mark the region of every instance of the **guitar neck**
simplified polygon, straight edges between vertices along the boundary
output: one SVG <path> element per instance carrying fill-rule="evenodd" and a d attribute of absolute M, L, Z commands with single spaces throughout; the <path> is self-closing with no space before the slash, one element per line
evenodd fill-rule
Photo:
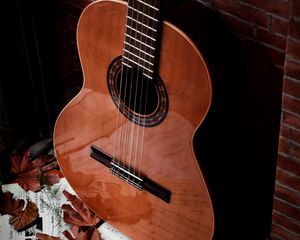
<path fill-rule="evenodd" d="M 156 56 L 157 52 L 159 38 L 160 20 L 160 0 L 128 0 L 128 10 L 127 15 L 124 46 L 123 63 L 128 66 L 136 68 L 143 72 L 144 75 L 151 79 L 152 79 L 155 71 L 156 63 Z"/>

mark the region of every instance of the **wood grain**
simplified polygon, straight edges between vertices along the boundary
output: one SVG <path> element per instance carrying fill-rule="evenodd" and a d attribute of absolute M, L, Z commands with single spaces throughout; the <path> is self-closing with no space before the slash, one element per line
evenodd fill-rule
<path fill-rule="evenodd" d="M 211 100 L 211 84 L 208 70 L 202 56 L 188 37 L 178 29 L 165 21 L 163 25 L 159 73 L 166 87 L 169 98 L 169 110 L 166 118 L 159 126 L 148 128 L 142 128 L 128 121 L 117 110 L 109 94 L 107 87 L 107 71 L 112 61 L 122 54 L 126 11 L 126 3 L 119 1 L 95 1 L 85 9 L 80 19 L 77 31 L 77 39 L 79 52 L 84 75 L 84 85 L 81 91 L 65 108 L 60 115 L 56 123 L 54 135 L 55 150 L 59 164 L 66 178 L 83 201 L 87 203 L 92 210 L 119 230 L 133 239 L 199 239 L 204 240 L 212 238 L 214 227 L 213 209 L 208 191 L 192 147 L 194 132 L 203 120 L 209 108 Z M 116 156 L 149 178 L 172 191 L 170 204 L 164 202 L 158 198 L 144 191 L 140 191 L 111 174 L 108 169 L 89 157 L 91 143 L 95 145 L 111 155 L 116 151 Z M 115 119 L 119 119 L 118 125 Z"/>

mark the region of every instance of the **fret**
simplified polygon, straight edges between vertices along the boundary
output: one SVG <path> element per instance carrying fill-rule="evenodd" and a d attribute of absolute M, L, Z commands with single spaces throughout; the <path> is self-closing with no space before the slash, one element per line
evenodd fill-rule
<path fill-rule="evenodd" d="M 149 76 L 153 74 L 151 73 L 149 74 L 148 72 L 148 74 L 144 72 L 143 71 L 143 75 L 149 78 L 150 79 L 154 78 L 151 76 Z M 124 62 L 124 61 L 123 59 L 122 64 L 125 65 L 127 67 L 131 68 L 133 67 L 128 64 Z"/>
<path fill-rule="evenodd" d="M 126 24 L 126 28 L 128 29 L 129 27 L 130 30 L 136 32 L 132 34 L 135 34 L 133 35 L 139 34 L 145 37 L 150 39 L 155 42 L 156 40 L 156 39 L 150 36 L 149 36 L 146 34 L 138 30 L 137 30 L 134 28 Z"/>
<path fill-rule="evenodd" d="M 142 52 L 140 49 L 131 47 L 130 45 L 125 44 L 124 51 L 129 53 L 138 58 L 145 61 L 146 63 L 150 63 L 152 65 L 154 64 L 154 60 L 155 60 L 154 56 L 149 55 Z"/>
<path fill-rule="evenodd" d="M 147 3 L 145 1 L 137 0 L 139 2 L 144 5 L 149 7 L 157 11 L 159 11 L 159 9 L 158 8 Z"/>
<path fill-rule="evenodd" d="M 147 74 L 144 72 L 143 71 L 143 75 L 149 78 L 149 79 L 153 79 L 153 76 L 151 76 Z"/>
<path fill-rule="evenodd" d="M 148 56 L 152 58 L 154 58 L 154 55 L 152 55 L 149 53 L 135 46 L 130 44 L 131 43 L 125 42 L 125 48 L 132 48 Z"/>
<path fill-rule="evenodd" d="M 129 58 L 129 54 L 130 55 L 135 58 L 138 59 L 139 59 L 145 63 L 151 65 L 149 66 L 154 66 L 154 64 L 152 62 L 148 61 L 140 56 L 137 55 L 126 49 L 123 49 L 126 54 L 124 55 L 127 55 Z"/>
<path fill-rule="evenodd" d="M 128 6 L 129 9 L 142 15 L 145 17 L 146 17 L 156 22 L 159 20 L 149 15 L 138 10 L 133 8 L 134 7 Z"/>
<path fill-rule="evenodd" d="M 123 55 L 126 59 L 131 61 L 137 64 L 141 67 L 149 70 L 153 71 L 154 67 L 154 64 L 152 63 L 147 62 L 143 59 L 142 59 L 137 56 L 133 54 L 128 51 L 127 52 L 125 51 Z"/>
<path fill-rule="evenodd" d="M 149 29 L 145 27 L 144 27 L 136 21 L 134 21 L 128 18 L 126 26 L 128 26 L 129 27 L 127 33 L 128 33 L 132 36 L 136 36 L 136 31 L 142 35 L 143 36 L 148 38 L 152 38 L 152 40 L 156 40 L 157 36 L 156 37 L 157 33 L 156 32 Z M 129 30 L 133 30 L 134 31 L 129 31 Z"/>
<path fill-rule="evenodd" d="M 125 66 L 128 66 L 139 69 L 145 76 L 152 79 L 154 74 L 155 64 L 156 49 L 158 37 L 159 24 L 158 20 L 159 20 L 160 11 L 159 10 L 160 0 L 128 0 L 128 10 L 125 35 L 125 39 L 123 51 L 123 56 L 122 60 Z"/>
<path fill-rule="evenodd" d="M 145 18 L 144 15 L 138 13 L 138 12 L 131 10 L 133 9 L 128 9 L 128 16 L 137 21 L 147 25 L 152 28 L 155 29 L 159 28 L 158 27 L 158 22 L 153 20 L 149 18 Z"/>
<path fill-rule="evenodd" d="M 127 19 L 129 19 L 132 24 L 134 22 L 136 25 L 142 25 L 138 27 L 137 30 L 138 28 L 142 29 L 142 28 L 141 26 L 145 27 L 150 30 L 154 32 L 157 32 L 157 30 L 141 22 L 139 22 L 139 21 L 128 16 L 127 15 Z M 127 20 L 127 24 L 129 25 L 133 25 L 131 24 L 130 24 Z"/>
<path fill-rule="evenodd" d="M 125 41 L 133 45 L 136 45 L 138 43 L 143 46 L 144 46 L 145 49 L 147 49 L 147 48 L 152 50 L 153 52 L 155 49 L 156 48 L 152 46 L 138 39 L 137 39 L 134 37 L 126 33 L 125 36 Z M 150 51 L 149 49 L 148 53 Z"/>
<path fill-rule="evenodd" d="M 129 36 L 134 39 L 140 42 L 144 43 L 144 45 L 147 45 L 153 47 L 151 48 L 155 48 L 156 44 L 157 43 L 148 37 L 144 36 L 138 32 L 134 31 L 130 30 L 132 29 L 127 29 L 126 31 L 126 35 Z M 139 45 L 135 44 L 133 44 L 137 46 Z"/>
<path fill-rule="evenodd" d="M 125 65 L 127 67 L 131 68 L 133 67 L 128 64 L 124 62 L 124 61 L 123 59 L 122 64 Z"/>
<path fill-rule="evenodd" d="M 155 8 L 159 9 L 160 4 L 160 0 L 136 0 L 134 1 L 138 1 L 144 3 L 146 4 L 144 5 L 150 5 Z M 128 0 L 130 2 L 134 0 L 129 0 Z"/>
<path fill-rule="evenodd" d="M 148 68 L 133 60 L 128 58 L 125 56 L 123 56 L 122 61 L 123 64 L 129 67 L 133 67 L 137 68 L 140 67 L 144 70 L 141 72 L 145 75 L 146 75 L 152 79 L 153 74 L 153 70 Z"/>
<path fill-rule="evenodd" d="M 156 10 L 148 6 L 151 4 L 144 5 L 146 4 L 144 4 L 140 1 L 136 1 L 138 0 L 134 1 L 133 1 L 131 5 L 133 8 L 144 13 L 145 13 L 150 16 L 156 19 L 158 19 L 159 15 L 159 10 Z"/>

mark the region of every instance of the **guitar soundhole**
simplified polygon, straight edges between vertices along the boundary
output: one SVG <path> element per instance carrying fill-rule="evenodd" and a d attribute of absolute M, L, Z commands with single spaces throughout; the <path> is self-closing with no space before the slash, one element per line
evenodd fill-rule
<path fill-rule="evenodd" d="M 112 63 L 109 68 L 108 75 L 108 88 L 113 101 L 121 113 L 131 121 L 141 126 L 152 127 L 161 123 L 165 118 L 167 114 L 168 104 L 167 91 L 161 79 L 159 77 L 153 81 L 147 77 L 140 71 L 134 68 L 131 68 L 124 65 L 122 66 L 122 57 L 117 57 Z"/>
<path fill-rule="evenodd" d="M 117 93 L 120 97 L 121 101 L 128 109 L 130 111 L 134 112 L 134 114 L 147 116 L 153 114 L 158 106 L 159 102 L 158 96 L 158 92 L 154 83 L 140 72 L 133 68 L 130 68 L 126 66 L 123 66 L 123 69 L 117 74 L 117 78 L 115 82 L 115 88 L 117 91 Z"/>

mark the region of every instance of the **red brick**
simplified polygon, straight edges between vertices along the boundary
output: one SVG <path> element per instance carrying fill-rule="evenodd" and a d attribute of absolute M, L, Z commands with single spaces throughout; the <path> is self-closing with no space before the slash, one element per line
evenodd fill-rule
<path fill-rule="evenodd" d="M 292 126 L 292 127 L 297 129 L 300 130 L 300 118 L 297 117 L 289 113 L 285 112 L 283 112 L 283 124 L 288 124 L 286 125 Z"/>
<path fill-rule="evenodd" d="M 230 15 L 224 14 L 222 14 L 222 16 L 224 20 L 232 31 L 243 35 L 247 37 L 254 37 L 254 27 L 249 23 L 243 22 L 238 19 L 235 17 Z"/>
<path fill-rule="evenodd" d="M 247 5 L 241 4 L 238 2 L 234 0 L 216 0 L 212 3 L 215 8 L 220 9 L 226 12 L 238 17 L 242 19 L 253 23 L 260 26 L 267 27 L 268 25 L 268 16 L 266 12 L 261 10 L 258 10 Z"/>
<path fill-rule="evenodd" d="M 297 192 L 284 187 L 280 186 L 277 184 L 276 183 L 275 190 L 275 195 L 276 197 L 288 202 L 295 205 L 299 205 L 300 201 L 300 192 Z"/>
<path fill-rule="evenodd" d="M 271 32 L 259 28 L 256 32 L 256 39 L 263 42 L 281 49 L 284 50 L 286 49 L 286 37 L 279 36 L 271 33 Z"/>
<path fill-rule="evenodd" d="M 296 207 L 291 205 L 288 203 L 281 201 L 276 198 L 274 198 L 274 202 L 273 206 L 274 210 L 275 210 L 291 218 L 297 220 L 295 221 L 300 221 L 300 209 Z"/>
<path fill-rule="evenodd" d="M 282 238 L 276 236 L 275 234 L 271 233 L 270 238 L 270 240 L 282 240 Z"/>
<path fill-rule="evenodd" d="M 289 57 L 292 57 L 299 60 L 300 62 L 300 43 L 295 41 L 292 39 L 288 39 L 287 48 L 287 55 L 288 53 Z"/>
<path fill-rule="evenodd" d="M 276 236 L 280 237 L 280 240 L 299 240 L 299 236 L 296 235 L 286 230 L 285 229 L 274 224 L 272 224 L 272 228 L 271 230 L 273 234 L 276 234 Z"/>
<path fill-rule="evenodd" d="M 290 156 L 292 156 L 300 159 L 300 146 L 295 144 L 292 142 L 288 141 L 284 139 L 280 139 L 279 144 L 279 148 L 280 152 L 281 152 Z"/>
<path fill-rule="evenodd" d="M 282 106 L 283 108 L 284 109 L 294 113 L 300 115 L 300 100 L 298 100 L 285 96 L 283 96 Z"/>
<path fill-rule="evenodd" d="M 279 214 L 273 211 L 272 218 L 273 223 L 277 223 L 277 224 L 282 226 L 294 233 L 296 234 L 300 234 L 300 222 L 290 220 L 290 219 L 283 215 Z"/>
<path fill-rule="evenodd" d="M 285 78 L 283 84 L 283 92 L 288 94 L 297 98 L 300 98 L 300 79 L 299 81 L 295 81 Z"/>
<path fill-rule="evenodd" d="M 299 79 L 300 82 L 300 64 L 292 62 L 287 60 L 285 63 L 284 72 L 285 70 L 285 75 L 292 78 Z M 299 93 L 299 97 L 300 99 L 300 95 Z"/>
<path fill-rule="evenodd" d="M 300 171 L 300 161 L 298 161 L 294 159 L 284 156 L 283 155 L 279 153 L 277 162 L 277 166 L 281 169 L 288 171 L 296 175 L 299 175 Z"/>
<path fill-rule="evenodd" d="M 300 40 L 300 21 L 298 20 L 296 20 L 292 18 L 290 21 L 289 35 L 292 36 L 292 37 Z"/>
<path fill-rule="evenodd" d="M 281 126 L 280 135 L 285 138 L 293 141 L 300 144 L 300 131 L 294 130 L 296 129 L 289 128 L 285 126 Z M 299 171 L 300 173 L 300 168 Z"/>
<path fill-rule="evenodd" d="M 300 176 L 298 177 L 292 175 L 285 171 L 280 170 L 282 169 L 277 168 L 277 173 L 276 180 L 282 184 L 288 187 L 300 192 Z M 300 207 L 300 202 L 299 205 L 298 203 L 299 207 Z"/>
<path fill-rule="evenodd" d="M 287 1 L 285 0 L 275 0 L 277 1 L 271 0 L 241 0 L 244 2 L 252 5 L 265 10 L 272 13 L 282 17 L 288 18 L 289 16 L 289 5 Z"/>
<path fill-rule="evenodd" d="M 272 17 L 271 26 L 271 31 L 272 31 L 282 34 L 286 36 L 288 32 L 289 21 L 288 20 L 284 20 L 280 18 Z"/>

